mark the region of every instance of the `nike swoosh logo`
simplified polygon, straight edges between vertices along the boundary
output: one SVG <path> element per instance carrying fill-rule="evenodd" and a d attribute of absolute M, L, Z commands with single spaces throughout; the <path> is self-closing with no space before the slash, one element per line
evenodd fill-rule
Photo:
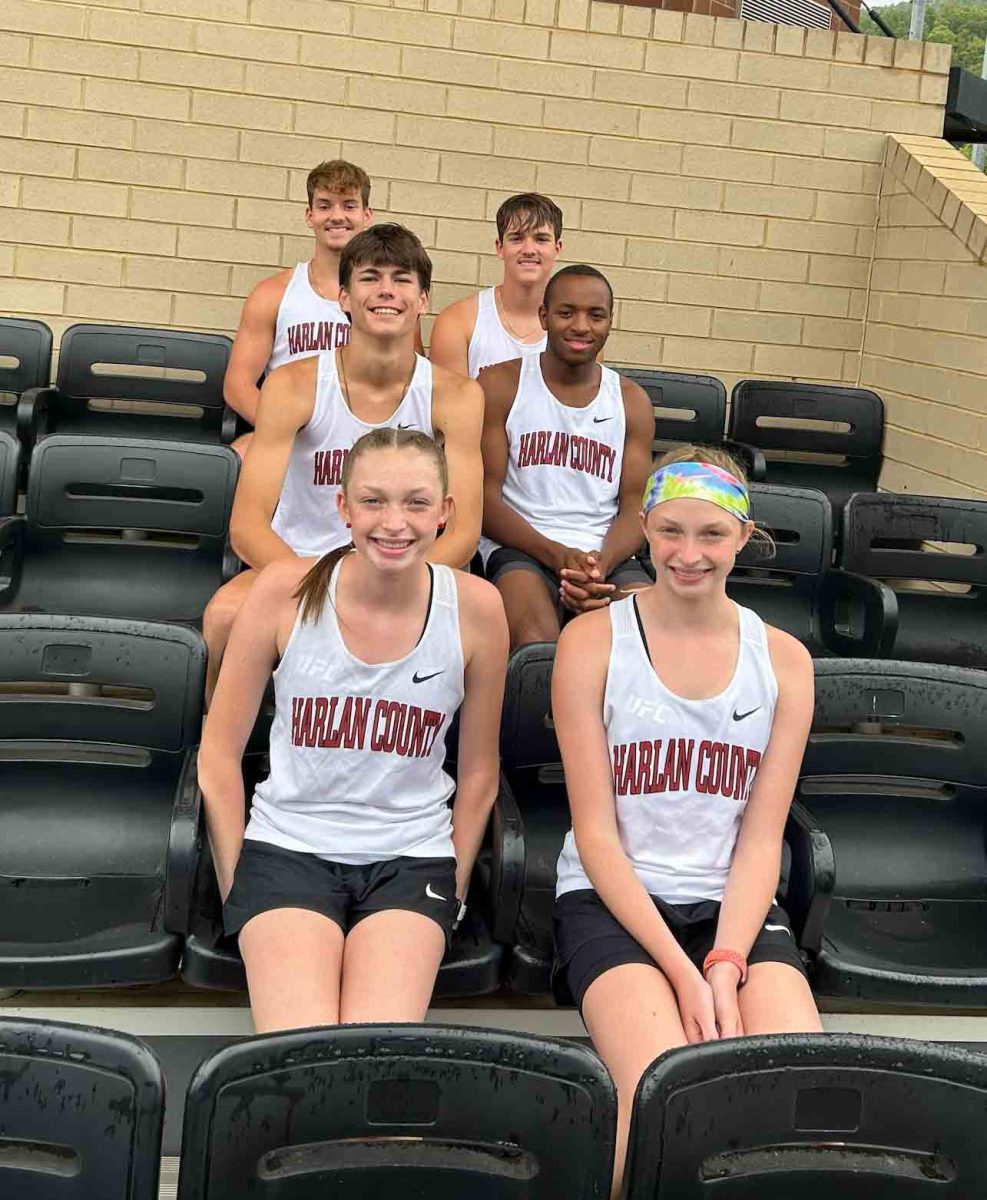
<path fill-rule="evenodd" d="M 405 430 L 414 428 L 413 424 L 403 424 L 399 423 L 397 428 Z"/>
<path fill-rule="evenodd" d="M 444 673 L 444 669 L 420 677 L 417 672 L 413 676 L 413 683 L 417 684 L 422 683 L 435 677 L 440 674 Z"/>
<path fill-rule="evenodd" d="M 593 423 L 602 423 L 614 419 L 611 417 L 604 418 L 593 418 Z"/>
<path fill-rule="evenodd" d="M 733 721 L 741 721 L 759 711 L 761 706 L 758 706 L 744 713 L 733 712 Z"/>
<path fill-rule="evenodd" d="M 445 902 L 446 898 L 433 891 L 430 883 L 426 885 L 426 897 L 438 900 Z"/>
<path fill-rule="evenodd" d="M 765 923 L 764 928 L 767 931 L 777 931 L 784 932 L 791 935 L 791 931 L 785 926 Z"/>

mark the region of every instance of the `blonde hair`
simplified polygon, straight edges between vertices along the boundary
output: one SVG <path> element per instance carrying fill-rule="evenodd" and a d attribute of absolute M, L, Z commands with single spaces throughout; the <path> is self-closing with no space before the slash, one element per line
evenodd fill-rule
<path fill-rule="evenodd" d="M 690 444 L 682 444 L 674 447 L 663 454 L 654 464 L 654 470 L 658 470 L 673 463 L 692 462 L 708 464 L 729 472 L 746 487 L 748 483 L 746 471 L 742 464 L 724 449 L 718 447 Z M 749 541 L 758 552 L 766 557 L 772 557 L 776 552 L 774 540 L 770 532 L 755 524 Z"/>
<path fill-rule="evenodd" d="M 377 451 L 386 450 L 413 450 L 423 454 L 432 460 L 437 472 L 443 498 L 447 494 L 449 480 L 447 460 L 442 447 L 427 435 L 419 431 L 386 426 L 374 429 L 359 438 L 347 454 L 341 472 L 340 489 L 345 496 L 348 490 L 355 462 L 360 458 Z M 329 584 L 334 568 L 343 556 L 353 549 L 352 542 L 329 551 L 317 561 L 301 580 L 293 595 L 298 599 L 302 623 L 319 621 L 328 596 Z"/>

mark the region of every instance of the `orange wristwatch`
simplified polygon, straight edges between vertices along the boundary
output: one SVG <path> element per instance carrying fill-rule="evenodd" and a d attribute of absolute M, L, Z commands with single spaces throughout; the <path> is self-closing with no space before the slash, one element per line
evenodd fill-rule
<path fill-rule="evenodd" d="M 703 963 L 702 972 L 704 979 L 712 965 L 719 962 L 727 962 L 736 966 L 740 973 L 739 987 L 746 982 L 748 974 L 748 965 L 746 959 L 737 952 L 729 949 L 714 948 L 706 956 Z"/>

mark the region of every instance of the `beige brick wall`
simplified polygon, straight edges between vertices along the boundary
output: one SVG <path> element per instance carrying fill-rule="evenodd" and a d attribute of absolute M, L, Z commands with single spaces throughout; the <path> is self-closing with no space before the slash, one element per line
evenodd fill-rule
<path fill-rule="evenodd" d="M 4 0 L 0 11 L 0 309 L 46 318 L 57 331 L 82 318 L 232 331 L 242 298 L 258 278 L 308 253 L 302 214 L 305 169 L 321 159 L 345 154 L 371 171 L 377 214 L 407 222 L 424 236 L 437 261 L 432 310 L 499 277 L 490 218 L 510 191 L 535 187 L 554 194 L 566 209 L 566 259 L 591 261 L 609 272 L 620 302 L 609 355 L 614 361 L 718 372 L 731 384 L 742 375 L 856 380 L 880 178 L 888 131 L 931 136 L 940 130 L 949 51 L 857 36 L 573 0 L 82 0 Z"/>
<path fill-rule="evenodd" d="M 987 180 L 968 160 L 937 138 L 893 137 L 888 141 L 861 369 L 861 382 L 883 394 L 887 408 L 886 465 L 881 484 L 889 490 L 987 499 Z"/>

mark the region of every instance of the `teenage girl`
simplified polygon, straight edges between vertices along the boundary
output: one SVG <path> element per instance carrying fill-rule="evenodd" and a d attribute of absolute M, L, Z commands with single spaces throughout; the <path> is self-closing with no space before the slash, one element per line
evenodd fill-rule
<path fill-rule="evenodd" d="M 509 641 L 498 591 L 481 579 L 425 560 L 451 510 L 445 457 L 436 443 L 422 433 L 383 426 L 359 438 L 346 458 L 337 504 L 354 543 L 316 560 L 280 560 L 263 570 L 237 618 L 203 736 L 198 766 L 227 934 L 238 934 L 257 1031 L 349 1022 L 417 1022 L 424 1018 L 440 963 L 458 918 L 498 784 L 498 732 Z M 240 760 L 272 670 L 277 702 L 270 740 L 271 776 L 256 788 L 247 825 Z M 446 733 L 460 709 L 457 782 L 443 772 Z"/>
<path fill-rule="evenodd" d="M 620 1191 L 632 1101 L 642 1072 L 660 1053 L 684 1043 L 768 1032 L 818 1031 L 820 1022 L 787 918 L 774 901 L 785 824 L 814 710 L 811 657 L 799 642 L 728 599 L 724 585 L 738 552 L 754 533 L 747 487 L 739 467 L 723 452 L 689 448 L 664 456 L 645 488 L 642 518 L 655 572 L 655 585 L 568 624 L 559 642 L 551 690 L 554 719 L 564 765 L 573 824 L 559 859 L 556 910 L 557 968 L 577 1002 L 592 1040 L 615 1080 L 620 1105 L 614 1195 Z"/>

